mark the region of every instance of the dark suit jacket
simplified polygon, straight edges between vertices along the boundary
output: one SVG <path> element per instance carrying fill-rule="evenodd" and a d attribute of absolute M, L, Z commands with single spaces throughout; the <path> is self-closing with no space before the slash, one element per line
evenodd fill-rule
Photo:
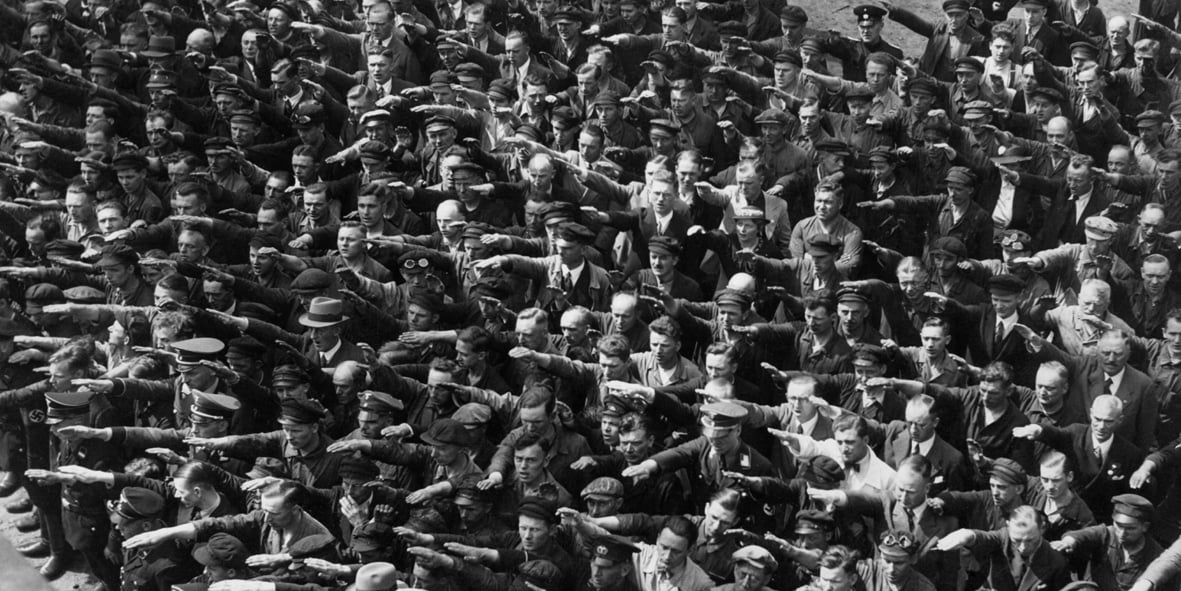
<path fill-rule="evenodd" d="M 1055 449 L 1075 458 L 1075 489 L 1096 516 L 1106 520 L 1110 519 L 1113 496 L 1131 492 L 1128 482 L 1131 474 L 1138 468 L 1146 455 L 1145 451 L 1118 434 L 1114 435 L 1112 443 L 1102 466 L 1095 454 L 1093 431 L 1089 424 L 1073 424 L 1063 427 L 1043 425 L 1040 439 Z"/>
<path fill-rule="evenodd" d="M 969 486 L 969 474 L 965 467 L 964 455 L 950 444 L 936 434 L 930 452 L 924 456 L 932 463 L 932 489 L 929 494 L 937 494 L 946 490 L 967 490 Z M 887 425 L 885 431 L 886 439 L 884 447 L 883 460 L 893 468 L 897 468 L 898 463 L 910 455 L 912 444 L 912 437 L 906 423 L 901 421 L 894 421 Z"/>
<path fill-rule="evenodd" d="M 995 591 L 1033 591 L 1043 589 L 1048 591 L 1059 590 L 1071 581 L 1068 562 L 1061 553 L 1051 548 L 1048 541 L 1044 541 L 1028 560 L 1025 574 L 1020 581 L 1015 581 L 1010 570 L 1010 558 L 1016 552 L 1012 549 L 1007 528 L 1003 528 L 995 531 L 975 531 L 975 537 L 972 547 L 974 554 L 987 567 L 989 588 Z"/>
<path fill-rule="evenodd" d="M 1081 217 L 1076 216 L 1075 202 L 1065 184 L 1065 177 L 1057 178 L 1049 178 L 1020 172 L 1019 186 L 1025 187 L 1037 194 L 1053 196 L 1050 207 L 1046 214 L 1045 223 L 1035 240 L 1041 250 L 1055 247 L 1062 243 L 1085 243 L 1084 220 L 1088 217 L 1097 215 L 1109 206 L 1112 200 L 1106 187 L 1094 183 L 1090 198 Z"/>
<path fill-rule="evenodd" d="M 942 81 L 955 82 L 954 61 L 959 58 L 969 56 L 988 56 L 987 38 L 969 25 L 958 33 L 961 44 L 961 53 L 953 55 L 951 50 L 950 41 L 952 34 L 947 25 L 942 19 L 938 24 L 934 24 L 899 6 L 894 6 L 890 13 L 890 18 L 917 33 L 929 39 L 919 62 L 918 70 Z"/>
<path fill-rule="evenodd" d="M 1124 404 L 1123 418 L 1116 428 L 1116 434 L 1145 450 L 1155 447 L 1155 431 L 1157 423 L 1160 395 L 1158 386 L 1151 377 L 1128 365 L 1115 394 Z M 1061 362 L 1072 370 L 1071 389 L 1067 397 L 1067 402 L 1085 410 L 1089 408 L 1096 397 L 1106 392 L 1106 377 L 1100 357 L 1094 354 L 1077 357 L 1070 356 L 1051 343 L 1047 343 L 1044 352 L 1048 357 Z"/>
<path fill-rule="evenodd" d="M 695 301 L 701 301 L 705 299 L 699 284 L 689 277 L 679 271 L 674 270 L 673 280 L 670 284 L 669 293 L 673 298 Z M 624 284 L 625 289 L 636 289 L 643 284 L 660 286 L 660 283 L 654 272 L 650 269 L 641 269 L 630 277 Z"/>
<path fill-rule="evenodd" d="M 882 532 L 893 530 L 908 531 L 914 535 L 919 545 L 918 559 L 915 565 L 918 570 L 934 580 L 954 580 L 958 573 L 959 563 L 959 553 L 955 551 L 943 552 L 935 549 L 936 542 L 958 528 L 958 520 L 954 517 L 941 515 L 929 508 L 924 511 L 913 528 L 902 504 L 897 501 L 893 492 L 869 493 L 849 490 L 844 511 L 850 514 L 867 516 L 873 519 L 874 539 L 878 539 Z"/>

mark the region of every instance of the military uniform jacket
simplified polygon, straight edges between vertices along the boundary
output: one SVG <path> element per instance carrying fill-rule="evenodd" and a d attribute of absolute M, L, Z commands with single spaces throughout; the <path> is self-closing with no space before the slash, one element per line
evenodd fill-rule
<path fill-rule="evenodd" d="M 718 489 L 734 486 L 734 482 L 729 478 L 722 475 L 722 471 L 732 471 L 751 476 L 764 476 L 772 474 L 771 462 L 745 443 L 741 443 L 731 458 L 723 458 L 713 451 L 706 438 L 702 436 L 672 448 L 653 455 L 650 459 L 656 463 L 661 473 L 668 472 L 683 468 L 689 472 L 694 499 L 700 506 Z"/>
<path fill-rule="evenodd" d="M 187 552 L 183 550 L 173 541 L 167 541 L 151 548 L 132 551 L 124 551 L 123 564 L 120 572 L 122 584 L 121 591 L 170 591 L 173 585 L 187 582 L 200 573 L 200 567 L 193 568 L 194 562 L 189 557 Z"/>
<path fill-rule="evenodd" d="M 1100 589 L 1109 590 L 1127 590 L 1137 581 L 1147 568 L 1164 550 L 1151 536 L 1146 536 L 1144 548 L 1126 560 L 1124 551 L 1117 539 L 1113 525 L 1098 525 L 1066 533 L 1078 542 L 1074 554 L 1087 559 L 1088 579 L 1098 583 Z"/>

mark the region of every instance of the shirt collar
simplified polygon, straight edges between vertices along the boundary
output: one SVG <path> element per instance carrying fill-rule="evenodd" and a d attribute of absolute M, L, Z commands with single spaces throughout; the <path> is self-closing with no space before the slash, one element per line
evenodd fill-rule
<path fill-rule="evenodd" d="M 334 347 L 327 351 L 321 352 L 321 359 L 331 359 L 341 348 L 343 344 L 343 339 L 338 339 L 337 343 Z"/>

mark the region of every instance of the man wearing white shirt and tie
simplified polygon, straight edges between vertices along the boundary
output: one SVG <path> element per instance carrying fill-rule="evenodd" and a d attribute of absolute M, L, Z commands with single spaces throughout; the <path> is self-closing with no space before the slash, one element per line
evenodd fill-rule
<path fill-rule="evenodd" d="M 780 438 L 797 457 L 808 458 L 818 455 L 825 455 L 839 461 L 846 472 L 846 477 L 840 488 L 846 490 L 881 492 L 892 490 L 896 474 L 894 470 L 874 454 L 869 445 L 870 428 L 865 419 L 859 415 L 845 414 L 833 423 L 834 438 L 818 441 L 809 436 L 791 433 L 775 429 L 770 430 L 773 435 Z"/>

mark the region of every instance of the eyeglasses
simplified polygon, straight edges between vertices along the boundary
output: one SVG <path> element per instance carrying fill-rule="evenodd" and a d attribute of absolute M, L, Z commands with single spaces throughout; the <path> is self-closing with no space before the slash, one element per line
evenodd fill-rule
<path fill-rule="evenodd" d="M 407 259 L 402 265 L 403 268 L 408 270 L 419 269 L 426 269 L 430 267 L 430 261 L 426 258 L 421 258 L 417 259 Z"/>

